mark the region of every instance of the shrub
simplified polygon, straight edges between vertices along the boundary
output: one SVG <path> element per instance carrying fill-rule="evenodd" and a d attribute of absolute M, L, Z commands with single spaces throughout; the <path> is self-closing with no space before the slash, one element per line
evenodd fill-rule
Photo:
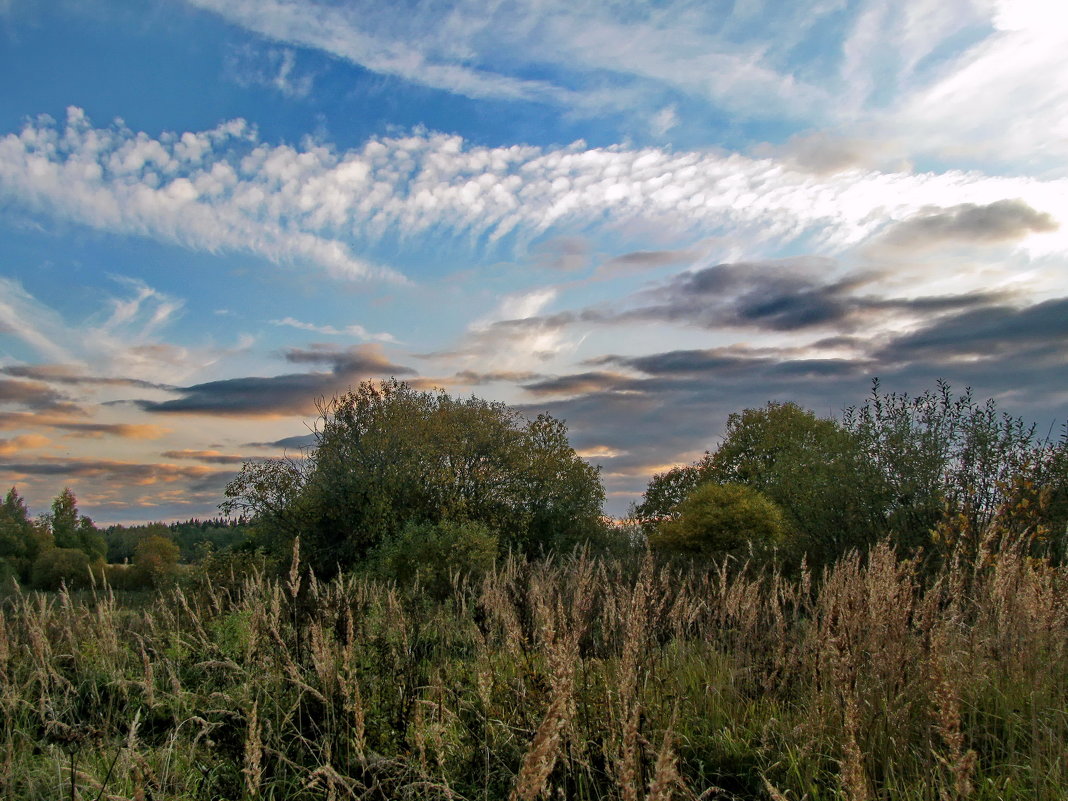
<path fill-rule="evenodd" d="M 492 565 L 499 549 L 499 537 L 484 524 L 473 521 L 443 521 L 438 523 L 408 523 L 398 535 L 383 543 L 376 551 L 373 561 L 376 571 L 385 578 L 405 583 L 418 579 L 427 592 L 438 598 L 446 597 L 451 589 L 453 577 L 458 574 L 477 578 L 482 576 Z"/>
<path fill-rule="evenodd" d="M 159 586 L 169 579 L 174 577 L 180 553 L 179 547 L 169 538 L 158 535 L 150 535 L 139 542 L 136 546 L 134 552 L 133 568 L 138 580 L 146 586 Z"/>
<path fill-rule="evenodd" d="M 83 551 L 76 548 L 52 548 L 44 551 L 33 564 L 32 575 L 32 586 L 39 590 L 58 590 L 63 585 L 70 589 L 82 589 L 90 586 L 90 557 Z"/>
<path fill-rule="evenodd" d="M 783 514 L 777 505 L 760 492 L 744 485 L 708 483 L 700 486 L 678 505 L 678 517 L 664 522 L 650 538 L 650 545 L 662 551 L 708 555 L 730 555 L 743 556 L 750 551 L 763 552 L 784 544 L 786 526 Z"/>

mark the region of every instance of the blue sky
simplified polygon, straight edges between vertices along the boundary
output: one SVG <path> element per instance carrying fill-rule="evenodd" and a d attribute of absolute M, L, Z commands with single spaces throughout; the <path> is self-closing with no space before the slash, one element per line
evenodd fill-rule
<path fill-rule="evenodd" d="M 941 377 L 1047 427 L 1068 419 L 1068 14 L 1053 0 L 729 2 L 379 2 L 1 0 L 0 10 L 0 345 L 0 481 L 17 485 L 38 512 L 66 485 L 101 523 L 213 515 L 225 485 L 245 459 L 277 456 L 308 432 L 316 401 L 364 380 L 394 375 L 420 386 L 492 398 L 566 419 L 577 449 L 603 470 L 611 513 L 622 514 L 654 472 L 713 448 L 729 412 L 773 400 L 795 400 L 825 415 L 862 400 L 876 375 L 887 389 L 919 393 Z"/>

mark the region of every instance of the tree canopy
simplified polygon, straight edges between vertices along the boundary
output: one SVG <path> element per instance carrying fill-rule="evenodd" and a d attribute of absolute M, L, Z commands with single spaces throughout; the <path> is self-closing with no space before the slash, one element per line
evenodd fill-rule
<path fill-rule="evenodd" d="M 454 398 L 443 391 L 423 392 L 395 379 L 377 384 L 368 382 L 320 406 L 315 448 L 299 459 L 248 463 L 227 489 L 223 511 L 252 513 L 263 540 L 277 546 L 299 534 L 317 570 L 328 573 L 358 563 L 382 543 L 397 536 L 407 523 L 478 522 L 497 534 L 503 547 L 530 553 L 552 548 L 566 548 L 597 535 L 604 494 L 597 470 L 579 458 L 568 442 L 565 424 L 544 413 L 529 421 L 503 404 L 475 398 Z"/>
<path fill-rule="evenodd" d="M 864 547 L 886 536 L 908 551 L 933 548 L 933 533 L 945 519 L 954 518 L 971 531 L 978 532 L 1031 488 L 1043 510 L 1036 522 L 1063 540 L 1068 513 L 1068 436 L 1057 445 L 1040 441 L 1022 419 L 999 412 L 994 400 L 978 404 L 968 390 L 956 396 L 946 382 L 917 396 L 883 393 L 877 380 L 863 406 L 846 408 L 840 420 L 822 418 L 792 403 L 772 403 L 730 414 L 720 446 L 701 460 L 655 475 L 634 513 L 651 537 L 665 527 L 670 531 L 682 514 L 688 499 L 708 485 L 740 484 L 759 491 L 782 508 L 794 548 L 814 562 L 828 563 L 845 550 Z"/>

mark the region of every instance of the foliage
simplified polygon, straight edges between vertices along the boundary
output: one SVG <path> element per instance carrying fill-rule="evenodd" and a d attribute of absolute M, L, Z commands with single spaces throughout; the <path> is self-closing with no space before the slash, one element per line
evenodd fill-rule
<path fill-rule="evenodd" d="M 23 582 L 29 581 L 31 566 L 43 549 L 52 545 L 50 533 L 45 529 L 31 521 L 25 502 L 13 486 L 7 494 L 0 508 L 0 558 L 6 566 L 6 571 Z"/>
<path fill-rule="evenodd" d="M 729 555 L 743 557 L 750 552 L 765 554 L 783 543 L 786 525 L 782 510 L 762 493 L 745 485 L 704 483 L 677 505 L 677 517 L 664 522 L 649 539 L 650 545 L 659 550 L 723 557 Z"/>
<path fill-rule="evenodd" d="M 396 536 L 410 522 L 475 521 L 501 534 L 501 545 L 529 553 L 555 548 L 566 549 L 600 533 L 599 518 L 604 495 L 597 472 L 578 457 L 568 443 L 564 424 L 544 414 L 528 422 L 504 405 L 475 398 L 456 399 L 443 392 L 422 392 L 395 380 L 377 384 L 366 382 L 347 394 L 322 405 L 316 432 L 318 446 L 303 459 L 248 463 L 227 489 L 223 511 L 252 513 L 263 544 L 278 553 L 299 533 L 320 573 L 359 564 L 374 548 Z"/>
<path fill-rule="evenodd" d="M 1041 459 L 1042 445 L 1036 439 L 1033 426 L 1026 425 L 1023 420 L 998 411 L 995 401 L 976 403 L 969 389 L 956 397 L 947 383 L 939 381 L 936 389 L 911 398 L 907 394 L 883 393 L 876 379 L 869 398 L 862 407 L 846 409 L 842 425 L 857 437 L 867 461 L 875 467 L 888 489 L 884 525 L 901 545 L 913 549 L 930 545 L 930 533 L 944 515 L 966 515 L 972 528 L 982 529 L 1007 499 L 1006 489 Z"/>
<path fill-rule="evenodd" d="M 56 547 L 44 550 L 35 561 L 32 568 L 32 587 L 41 590 L 58 590 L 62 585 L 70 589 L 82 589 L 90 586 L 92 580 L 90 575 L 91 563 L 89 556 L 81 549 Z"/>
<path fill-rule="evenodd" d="M 158 587 L 175 576 L 180 554 L 178 546 L 168 537 L 155 534 L 141 539 L 136 546 L 133 561 L 134 571 L 140 581 L 149 586 Z"/>
<path fill-rule="evenodd" d="M 205 546 L 210 546 L 213 551 L 218 552 L 242 545 L 248 538 L 248 523 L 242 519 L 213 518 L 205 520 L 195 519 L 171 523 L 152 523 L 128 526 L 120 525 L 109 525 L 103 532 L 107 545 L 107 561 L 114 564 L 127 562 L 133 559 L 137 544 L 143 539 L 153 535 L 166 537 L 176 543 L 180 551 L 180 563 L 190 564 L 199 560 Z"/>
<path fill-rule="evenodd" d="M 456 579 L 461 578 L 479 579 L 492 567 L 499 550 L 499 536 L 484 525 L 473 521 L 445 521 L 434 523 L 409 523 L 394 537 L 380 544 L 373 554 L 372 561 L 373 570 L 385 579 L 407 584 L 416 581 L 432 597 L 441 599 L 449 594 Z"/>
<path fill-rule="evenodd" d="M 79 549 L 88 556 L 90 560 L 103 559 L 106 555 L 107 549 L 106 542 L 89 517 L 79 514 L 76 497 L 70 488 L 65 488 L 52 502 L 50 513 L 45 516 L 55 542 L 56 547 L 63 549 Z"/>
<path fill-rule="evenodd" d="M 883 535 L 882 511 L 887 502 L 885 483 L 868 461 L 857 437 L 834 420 L 821 418 L 794 403 L 769 403 L 757 409 L 748 409 L 729 415 L 721 445 L 693 465 L 677 467 L 655 476 L 633 513 L 645 521 L 643 527 L 650 534 L 659 528 L 661 521 L 677 518 L 682 500 L 706 483 L 743 485 L 763 493 L 783 511 L 789 537 L 782 543 L 799 557 L 804 554 L 811 563 L 826 564 L 850 548 L 867 546 Z"/>

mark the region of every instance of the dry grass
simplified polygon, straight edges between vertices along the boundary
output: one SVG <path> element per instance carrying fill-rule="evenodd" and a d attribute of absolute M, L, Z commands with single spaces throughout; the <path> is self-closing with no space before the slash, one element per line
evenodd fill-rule
<path fill-rule="evenodd" d="M 572 558 L 538 563 L 505 561 L 477 587 L 459 580 L 446 603 L 431 603 L 417 591 L 350 577 L 320 585 L 299 563 L 280 582 L 257 575 L 227 583 L 198 582 L 157 596 L 141 608 L 122 605 L 106 587 L 80 597 L 13 592 L 0 614 L 0 799 L 516 799 L 556 798 L 662 801 L 669 799 L 1063 799 L 1068 791 L 1068 570 L 1010 549 L 971 560 L 951 560 L 933 577 L 883 544 L 864 556 L 850 555 L 822 576 L 787 576 L 728 565 L 706 570 Z"/>

